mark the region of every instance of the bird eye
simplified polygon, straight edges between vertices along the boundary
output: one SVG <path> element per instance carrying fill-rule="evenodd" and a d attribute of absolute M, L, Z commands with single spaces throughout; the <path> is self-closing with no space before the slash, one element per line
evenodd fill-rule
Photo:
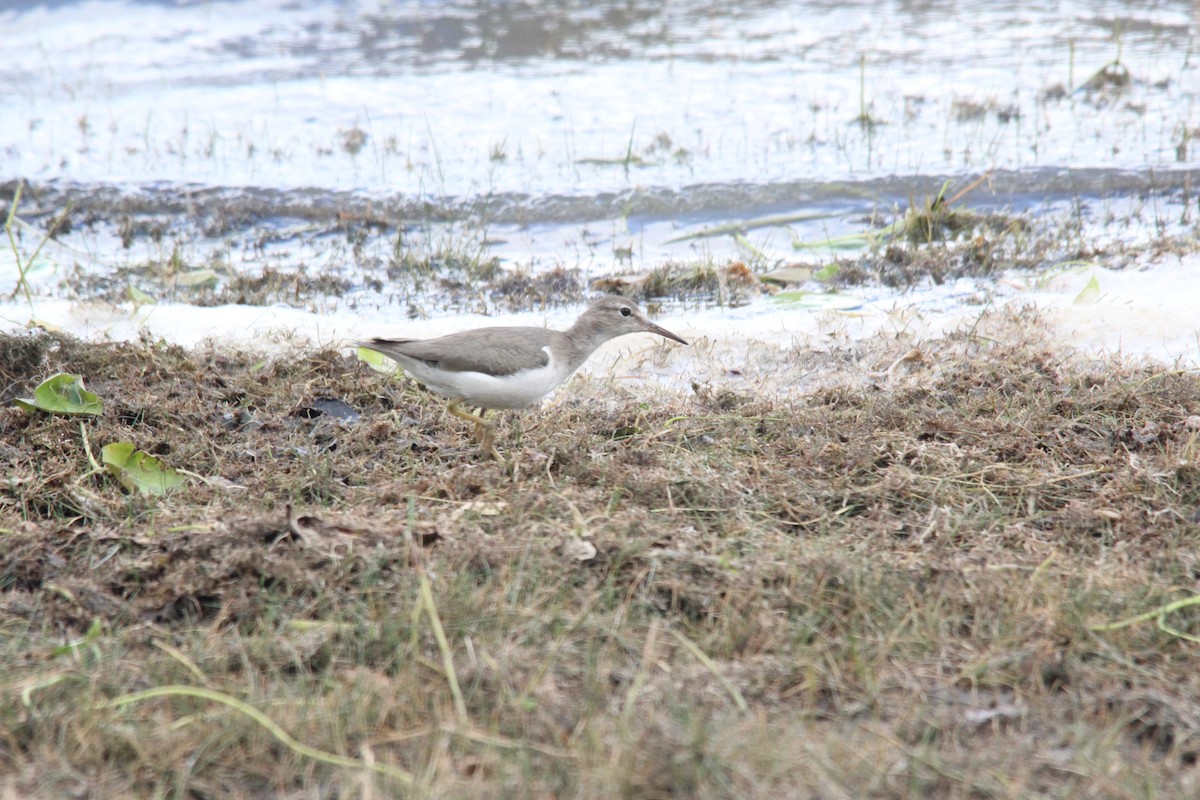
<path fill-rule="evenodd" d="M 620 314 L 625 317 L 631 316 L 632 310 L 628 307 L 620 307 Z"/>

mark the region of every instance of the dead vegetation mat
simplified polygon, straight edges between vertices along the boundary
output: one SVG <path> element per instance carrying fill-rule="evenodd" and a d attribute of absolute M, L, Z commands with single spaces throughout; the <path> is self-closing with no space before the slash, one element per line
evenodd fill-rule
<path fill-rule="evenodd" d="M 43 333 L 0 337 L 0 797 L 780 797 L 845 798 L 1195 797 L 1200 749 L 1199 613 L 1189 604 L 1121 627 L 1102 628 L 1196 593 L 1200 506 L 1200 379 L 1191 372 L 1065 357 L 1036 338 L 1036 319 L 1020 319 L 988 341 L 960 334 L 919 346 L 895 340 L 785 356 L 777 369 L 838 370 L 801 397 L 764 397 L 735 384 L 686 396 L 631 391 L 610 381 L 577 377 L 549 405 L 500 422 L 500 446 L 515 468 L 479 460 L 462 424 L 444 415 L 441 401 L 330 349 L 271 356 L 143 343 L 91 344 Z M 125 440 L 192 474 L 186 489 L 156 499 L 127 494 L 113 478 L 90 471 L 86 448 Z M 107 405 L 98 419 L 26 414 L 10 402 L 58 370 L 80 374 Z M 362 416 L 339 421 L 332 399 Z"/>

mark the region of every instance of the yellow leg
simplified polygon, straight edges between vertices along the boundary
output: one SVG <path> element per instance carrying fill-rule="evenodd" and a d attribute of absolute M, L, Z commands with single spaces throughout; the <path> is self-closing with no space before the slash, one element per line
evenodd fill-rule
<path fill-rule="evenodd" d="M 483 418 L 483 410 L 481 409 L 479 415 L 473 414 L 463 408 L 461 399 L 451 399 L 447 406 L 448 412 L 455 416 L 473 422 L 475 426 L 475 434 L 483 452 L 503 464 L 504 460 L 495 449 L 494 444 L 496 433 L 494 423 Z"/>

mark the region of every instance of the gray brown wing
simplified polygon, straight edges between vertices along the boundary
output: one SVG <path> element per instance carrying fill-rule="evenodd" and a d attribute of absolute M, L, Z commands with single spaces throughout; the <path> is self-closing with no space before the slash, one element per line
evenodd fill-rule
<path fill-rule="evenodd" d="M 542 329 L 514 327 L 498 327 L 458 333 L 432 339 L 373 339 L 358 344 L 390 356 L 398 355 L 423 361 L 438 368 L 453 372 L 477 372 L 495 375 L 510 375 L 523 370 L 544 367 L 549 363 L 549 356 L 543 348 L 549 340 L 539 343 L 526 338 L 529 332 L 556 333 Z"/>

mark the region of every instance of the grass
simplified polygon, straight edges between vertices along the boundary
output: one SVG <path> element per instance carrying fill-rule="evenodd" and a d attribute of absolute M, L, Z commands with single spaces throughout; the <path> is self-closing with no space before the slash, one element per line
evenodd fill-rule
<path fill-rule="evenodd" d="M 17 241 L 23 222 L 18 215 L 21 196 L 24 188 L 24 182 L 18 182 L 6 215 L 4 229 L 17 269 L 17 282 L 8 300 L 15 300 L 19 292 L 23 294 L 27 303 L 32 308 L 33 302 L 27 278 L 47 242 L 55 236 L 68 220 L 72 207 L 69 202 L 65 208 L 50 224 L 38 242 L 33 252 L 22 261 L 21 250 Z"/>
<path fill-rule="evenodd" d="M 517 464 L 515 478 L 476 456 L 467 432 L 441 414 L 442 404 L 330 350 L 276 356 L 139 343 L 90 345 L 40 334 L 0 337 L 0 462 L 0 660 L 0 772 L 17 797 L 55 797 L 84 788 L 97 796 L 733 797 L 1190 797 L 1196 789 L 1200 720 L 1193 640 L 1200 630 L 1194 597 L 1200 522 L 1200 381 L 1194 373 L 1063 358 L 1036 337 L 1036 318 L 989 315 L 976 331 L 922 344 L 923 359 L 896 360 L 911 343 L 863 343 L 847 373 L 845 352 L 783 352 L 763 368 L 823 375 L 796 399 L 723 392 L 636 395 L 601 380 L 576 378 L 549 405 L 502 424 L 500 446 Z M 127 496 L 113 478 L 91 474 L 76 420 L 20 412 L 8 401 L 54 370 L 78 372 L 106 402 L 104 415 L 85 423 L 92 446 L 122 440 L 206 478 L 159 500 Z M 344 398 L 364 416 L 345 427 L 307 411 L 316 396 Z"/>

